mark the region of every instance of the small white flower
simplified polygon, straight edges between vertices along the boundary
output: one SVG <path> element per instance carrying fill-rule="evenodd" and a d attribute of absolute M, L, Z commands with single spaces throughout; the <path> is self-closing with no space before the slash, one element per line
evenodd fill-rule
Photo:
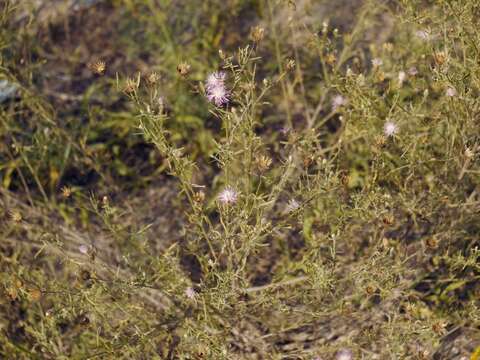
<path fill-rule="evenodd" d="M 398 131 L 398 127 L 397 124 L 391 121 L 387 121 L 384 125 L 384 132 L 385 136 L 390 137 L 394 136 Z"/>
<path fill-rule="evenodd" d="M 285 209 L 287 213 L 288 213 L 292 212 L 296 210 L 300 207 L 300 203 L 295 199 L 291 199 L 287 204 L 287 205 Z"/>
<path fill-rule="evenodd" d="M 336 95 L 332 100 L 332 108 L 335 112 L 339 107 L 346 105 L 348 101 L 347 100 L 346 98 L 341 95 Z"/>
<path fill-rule="evenodd" d="M 192 300 L 197 296 L 197 292 L 191 287 L 188 287 L 185 291 L 185 293 L 186 297 Z"/>
<path fill-rule="evenodd" d="M 457 93 L 456 89 L 452 87 L 448 87 L 446 91 L 446 95 L 449 97 L 454 97 L 458 94 Z"/>
<path fill-rule="evenodd" d="M 353 358 L 353 354 L 351 350 L 347 349 L 342 349 L 338 351 L 335 358 L 337 359 L 335 360 L 352 360 Z"/>
<path fill-rule="evenodd" d="M 400 85 L 401 87 L 402 85 L 406 79 L 407 75 L 406 75 L 405 71 L 400 71 L 398 74 L 398 81 Z"/>
<path fill-rule="evenodd" d="M 90 247 L 90 246 L 83 244 L 81 245 L 80 245 L 78 249 L 80 253 L 84 254 L 88 254 Z"/>
<path fill-rule="evenodd" d="M 373 66 L 375 67 L 379 67 L 383 65 L 383 60 L 379 58 L 375 58 L 371 60 Z"/>
<path fill-rule="evenodd" d="M 237 200 L 238 198 L 238 194 L 233 188 L 229 187 L 228 187 L 223 190 L 222 190 L 218 196 L 218 201 L 223 204 L 226 205 L 234 204 Z"/>

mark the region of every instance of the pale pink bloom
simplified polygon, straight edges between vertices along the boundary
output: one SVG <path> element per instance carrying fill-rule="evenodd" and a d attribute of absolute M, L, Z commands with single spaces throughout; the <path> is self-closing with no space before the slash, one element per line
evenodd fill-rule
<path fill-rule="evenodd" d="M 346 105 L 348 101 L 346 98 L 341 95 L 336 95 L 332 100 L 332 109 L 335 111 L 342 106 Z"/>
<path fill-rule="evenodd" d="M 207 91 L 209 91 L 214 88 L 219 87 L 223 87 L 226 77 L 226 73 L 222 71 L 218 72 L 215 72 L 209 75 L 206 81 L 206 87 Z"/>
<path fill-rule="evenodd" d="M 383 65 L 383 63 L 382 59 L 379 58 L 375 58 L 371 60 L 373 66 L 375 67 L 379 67 Z"/>
<path fill-rule="evenodd" d="M 288 203 L 285 209 L 285 211 L 289 213 L 294 211 L 298 209 L 300 207 L 300 203 L 295 199 L 291 199 Z"/>
<path fill-rule="evenodd" d="M 338 360 L 352 360 L 353 358 L 353 354 L 351 350 L 347 349 L 340 349 L 336 354 L 335 359 Z"/>
<path fill-rule="evenodd" d="M 424 41 L 427 41 L 431 39 L 431 35 L 429 31 L 425 30 L 419 30 L 415 32 L 415 35 L 420 39 Z"/>
<path fill-rule="evenodd" d="M 229 99 L 229 94 L 224 85 L 218 85 L 207 90 L 206 96 L 209 101 L 220 107 L 228 103 Z"/>
<path fill-rule="evenodd" d="M 452 87 L 448 87 L 446 91 L 446 95 L 449 97 L 453 97 L 457 95 L 457 93 L 456 89 Z"/>
<path fill-rule="evenodd" d="M 390 137 L 394 136 L 398 131 L 398 127 L 397 124 L 391 121 L 387 121 L 384 125 L 384 132 L 385 136 Z"/>
<path fill-rule="evenodd" d="M 185 293 L 186 297 L 192 300 L 197 296 L 197 292 L 191 287 L 188 287 L 185 291 Z"/>
<path fill-rule="evenodd" d="M 238 194 L 233 188 L 229 187 L 228 187 L 223 190 L 222 190 L 218 196 L 218 201 L 223 204 L 226 205 L 234 204 L 237 200 L 238 198 Z"/>
<path fill-rule="evenodd" d="M 89 252 L 90 246 L 83 244 L 81 245 L 80 245 L 78 249 L 80 253 L 85 254 L 87 254 Z"/>
<path fill-rule="evenodd" d="M 418 71 L 416 67 L 414 66 L 412 66 L 408 71 L 409 75 L 412 76 L 416 76 L 418 73 Z"/>

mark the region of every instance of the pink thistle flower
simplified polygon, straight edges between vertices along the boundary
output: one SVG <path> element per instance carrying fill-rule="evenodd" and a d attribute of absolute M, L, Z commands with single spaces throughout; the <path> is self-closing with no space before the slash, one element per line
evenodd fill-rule
<path fill-rule="evenodd" d="M 346 105 L 348 102 L 348 100 L 344 97 L 341 95 L 336 95 L 332 100 L 332 109 L 335 111 L 342 106 Z"/>
<path fill-rule="evenodd" d="M 352 360 L 353 358 L 353 354 L 351 350 L 347 349 L 342 349 L 338 351 L 335 357 L 336 360 Z"/>
<path fill-rule="evenodd" d="M 384 132 L 385 136 L 390 137 L 391 137 L 398 133 L 398 128 L 397 124 L 391 121 L 387 121 L 384 125 Z"/>
<path fill-rule="evenodd" d="M 207 91 L 209 91 L 217 87 L 224 87 L 224 83 L 226 78 L 226 73 L 222 71 L 218 72 L 215 72 L 209 75 L 206 81 L 206 87 Z"/>
<path fill-rule="evenodd" d="M 375 67 L 379 67 L 383 65 L 383 60 L 379 58 L 375 58 L 371 60 L 372 65 Z"/>
<path fill-rule="evenodd" d="M 222 190 L 218 196 L 218 201 L 224 205 L 229 205 L 233 204 L 237 201 L 238 197 L 238 195 L 237 191 L 230 187 L 228 187 L 223 190 Z"/>
<path fill-rule="evenodd" d="M 418 73 L 418 71 L 416 67 L 414 66 L 412 66 L 408 71 L 409 75 L 412 76 L 416 76 Z"/>
<path fill-rule="evenodd" d="M 197 295 L 197 293 L 192 287 L 188 287 L 185 291 L 185 293 L 186 297 L 190 299 L 190 300 L 194 300 Z"/>
<path fill-rule="evenodd" d="M 80 253 L 84 254 L 88 254 L 89 250 L 90 250 L 90 246 L 83 244 L 81 245 L 80 245 L 78 249 Z"/>
<path fill-rule="evenodd" d="M 293 212 L 300 208 L 300 203 L 295 199 L 290 199 L 290 201 L 288 202 L 286 207 L 285 210 L 287 213 Z"/>
<path fill-rule="evenodd" d="M 446 95 L 449 97 L 454 97 L 458 94 L 457 93 L 456 89 L 452 87 L 448 87 L 446 91 Z"/>
<path fill-rule="evenodd" d="M 224 85 L 222 84 L 221 84 L 208 89 L 208 87 L 206 95 L 208 100 L 213 103 L 217 106 L 219 107 L 224 105 L 228 103 L 229 99 L 229 94 Z"/>

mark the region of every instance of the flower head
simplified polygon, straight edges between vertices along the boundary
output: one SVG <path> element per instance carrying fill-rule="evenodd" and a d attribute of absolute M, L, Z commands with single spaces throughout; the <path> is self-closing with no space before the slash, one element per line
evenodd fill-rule
<path fill-rule="evenodd" d="M 332 109 L 335 111 L 342 106 L 346 105 L 348 101 L 346 98 L 341 95 L 336 95 L 332 100 Z"/>
<path fill-rule="evenodd" d="M 398 127 L 397 124 L 391 121 L 387 121 L 384 125 L 384 132 L 385 136 L 390 137 L 394 136 L 398 131 Z"/>
<path fill-rule="evenodd" d="M 408 72 L 410 76 L 416 76 L 418 73 L 418 71 L 416 67 L 414 66 L 413 66 L 409 68 Z"/>
<path fill-rule="evenodd" d="M 287 213 L 288 213 L 292 212 L 296 210 L 300 207 L 300 203 L 295 199 L 291 199 L 287 204 L 286 208 L 285 209 Z"/>
<path fill-rule="evenodd" d="M 229 99 L 229 94 L 224 85 L 218 85 L 207 90 L 207 99 L 211 102 L 220 107 L 228 103 Z"/>
<path fill-rule="evenodd" d="M 379 67 L 383 65 L 383 63 L 382 59 L 378 58 L 375 58 L 371 60 L 372 65 L 375 67 Z"/>
<path fill-rule="evenodd" d="M 229 205 L 233 204 L 237 201 L 238 197 L 238 195 L 237 191 L 230 187 L 228 187 L 223 190 L 222 190 L 218 196 L 218 201 L 221 203 L 225 205 Z"/>
<path fill-rule="evenodd" d="M 190 300 L 194 300 L 197 294 L 197 293 L 192 287 L 188 287 L 185 291 L 185 293 L 186 297 L 190 299 Z"/>
<path fill-rule="evenodd" d="M 90 247 L 87 245 L 83 244 L 81 245 L 80 245 L 78 249 L 80 253 L 85 254 L 87 254 L 89 251 Z"/>
<path fill-rule="evenodd" d="M 340 349 L 336 354 L 335 359 L 338 360 L 352 360 L 353 358 L 353 354 L 351 350 L 347 349 Z"/>
<path fill-rule="evenodd" d="M 415 32 L 415 35 L 420 39 L 424 41 L 427 41 L 431 39 L 431 33 L 427 30 L 419 30 Z"/>
<path fill-rule="evenodd" d="M 209 91 L 215 88 L 220 87 L 224 87 L 224 83 L 226 78 L 226 73 L 222 71 L 218 72 L 214 72 L 208 76 L 207 80 L 206 81 L 206 87 L 207 91 Z"/>
<path fill-rule="evenodd" d="M 452 87 L 448 87 L 446 91 L 446 95 L 449 97 L 454 97 L 458 94 L 457 93 L 456 89 Z"/>

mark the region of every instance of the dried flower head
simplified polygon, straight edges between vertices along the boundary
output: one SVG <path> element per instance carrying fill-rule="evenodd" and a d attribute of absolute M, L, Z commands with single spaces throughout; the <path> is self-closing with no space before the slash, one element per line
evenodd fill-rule
<path fill-rule="evenodd" d="M 227 187 L 223 190 L 222 190 L 218 196 L 218 200 L 221 204 L 225 205 L 229 205 L 233 204 L 237 201 L 238 197 L 238 195 L 237 191 L 230 187 Z"/>
<path fill-rule="evenodd" d="M 88 68 L 94 73 L 98 75 L 103 75 L 106 69 L 106 63 L 103 61 L 99 60 L 88 64 Z"/>
<path fill-rule="evenodd" d="M 431 39 L 431 33 L 427 30 L 419 30 L 415 32 L 415 34 L 420 40 L 427 41 Z"/>
<path fill-rule="evenodd" d="M 177 72 L 182 76 L 186 77 L 190 72 L 191 67 L 188 63 L 184 62 L 178 64 L 177 68 Z"/>
<path fill-rule="evenodd" d="M 265 29 L 264 28 L 259 26 L 256 26 L 252 28 L 250 32 L 250 39 L 255 42 L 257 43 L 261 41 L 264 37 L 265 33 Z"/>
<path fill-rule="evenodd" d="M 155 72 L 152 72 L 147 75 L 146 79 L 149 84 L 153 85 L 157 83 L 159 83 L 158 82 L 160 78 L 159 74 Z"/>
<path fill-rule="evenodd" d="M 126 82 L 125 83 L 124 92 L 128 94 L 130 94 L 134 92 L 138 89 L 139 85 L 139 77 L 137 78 L 127 78 Z"/>
<path fill-rule="evenodd" d="M 464 153 L 466 157 L 470 159 L 474 157 L 475 155 L 474 151 L 468 147 L 466 147 Z"/>
<path fill-rule="evenodd" d="M 204 201 L 205 197 L 205 193 L 202 191 L 197 191 L 199 192 L 195 192 L 194 197 L 193 197 L 195 202 L 200 203 L 202 203 Z"/>
<path fill-rule="evenodd" d="M 269 157 L 265 155 L 260 155 L 256 160 L 256 166 L 260 172 L 264 172 L 268 170 L 270 167 L 272 163 L 272 159 Z"/>
<path fill-rule="evenodd" d="M 286 69 L 289 71 L 293 71 L 291 70 L 295 69 L 295 64 L 296 64 L 294 59 L 288 59 L 286 65 Z"/>
<path fill-rule="evenodd" d="M 62 186 L 61 193 L 62 191 L 62 195 L 64 198 L 68 198 L 70 197 L 72 193 L 72 189 L 70 187 L 66 186 L 64 186 L 63 188 Z"/>
<path fill-rule="evenodd" d="M 388 137 L 391 137 L 398 133 L 398 128 L 397 124 L 392 121 L 386 121 L 384 125 L 384 135 Z"/>
<path fill-rule="evenodd" d="M 328 65 L 332 66 L 334 65 L 336 61 L 336 57 L 334 53 L 330 53 L 326 55 L 326 59 L 325 60 Z"/>
<path fill-rule="evenodd" d="M 21 222 L 23 218 L 21 214 L 18 210 L 14 210 L 10 212 L 10 216 L 12 220 L 13 221 L 17 223 Z"/>

